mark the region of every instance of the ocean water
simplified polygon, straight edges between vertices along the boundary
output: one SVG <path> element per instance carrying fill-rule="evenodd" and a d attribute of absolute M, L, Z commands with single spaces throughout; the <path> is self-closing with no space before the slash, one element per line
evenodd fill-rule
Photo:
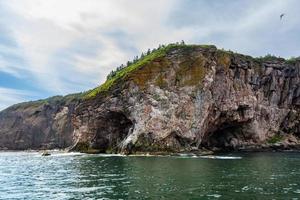
<path fill-rule="evenodd" d="M 0 199 L 28 199 L 32 200 L 39 199 L 245 199 L 300 199 L 300 153 L 255 153 L 229 154 L 213 157 L 201 157 L 184 155 L 176 156 L 136 156 L 90 155 L 71 153 L 55 153 L 48 157 L 43 157 L 38 153 L 14 152 L 1 152 L 0 157 Z"/>

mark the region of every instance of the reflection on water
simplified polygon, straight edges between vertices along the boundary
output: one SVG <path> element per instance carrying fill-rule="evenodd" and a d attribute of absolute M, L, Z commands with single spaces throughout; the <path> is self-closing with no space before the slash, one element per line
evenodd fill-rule
<path fill-rule="evenodd" d="M 37 153 L 0 153 L 0 199 L 99 199 L 244 199 L 298 199 L 300 195 L 300 153 L 254 153 L 234 155 L 227 155 L 223 157 L 205 158 L 184 156 L 172 157 L 134 157 L 69 154 L 56 154 L 49 157 L 42 157 Z M 243 159 L 234 159 L 239 157 Z"/>

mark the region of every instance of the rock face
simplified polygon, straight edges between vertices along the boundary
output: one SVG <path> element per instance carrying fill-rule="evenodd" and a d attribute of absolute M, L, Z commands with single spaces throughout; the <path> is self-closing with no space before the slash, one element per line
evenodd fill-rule
<path fill-rule="evenodd" d="M 119 152 L 126 153 L 149 152 L 171 152 L 192 151 L 204 149 L 219 150 L 226 150 L 275 147 L 286 148 L 294 148 L 298 147 L 300 135 L 300 61 L 289 62 L 283 59 L 276 58 L 266 59 L 255 59 L 251 57 L 224 51 L 218 50 L 213 46 L 179 45 L 167 49 L 164 54 L 151 58 L 133 70 L 115 79 L 113 83 L 107 89 L 98 91 L 96 95 L 61 103 L 43 104 L 36 108 L 32 106 L 25 108 L 12 107 L 0 113 L 0 147 L 9 149 L 58 148 L 70 146 L 72 150 L 76 150 L 88 152 Z"/>
<path fill-rule="evenodd" d="M 289 65 L 284 59 L 275 59 L 263 61 L 246 56 L 218 50 L 214 46 L 208 47 L 193 46 L 189 48 L 173 48 L 164 56 L 155 59 L 132 72 L 112 86 L 106 94 L 99 94 L 94 98 L 86 101 L 78 106 L 74 120 L 74 138 L 80 147 L 129 153 L 140 152 L 152 152 L 169 151 L 173 152 L 203 149 L 228 149 L 263 148 L 269 143 L 275 143 L 275 137 L 285 141 L 284 145 L 297 145 L 300 132 L 300 61 Z"/>
<path fill-rule="evenodd" d="M 73 144 L 72 136 L 73 130 L 73 126 L 71 122 L 71 115 L 74 111 L 75 107 L 77 101 L 72 100 L 68 101 L 62 97 L 55 97 L 42 101 L 32 102 L 15 105 L 5 110 L 0 113 L 0 150 L 17 150 L 40 149 L 46 149 L 65 148 Z"/>

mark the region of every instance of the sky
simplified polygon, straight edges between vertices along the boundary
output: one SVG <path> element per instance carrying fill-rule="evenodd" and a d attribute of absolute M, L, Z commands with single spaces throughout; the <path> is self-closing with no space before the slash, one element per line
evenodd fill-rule
<path fill-rule="evenodd" d="M 300 1 L 296 0 L 177 0 L 26 0 L 0 0 L 0 110 L 18 102 L 40 99 L 55 95 L 63 95 L 84 91 L 91 89 L 104 82 L 108 73 L 113 69 L 145 51 L 149 48 L 154 48 L 161 44 L 166 44 L 183 40 L 187 43 L 200 44 L 213 44 L 220 48 L 254 56 L 261 56 L 270 54 L 287 58 L 300 56 Z M 284 17 L 280 21 L 280 14 L 285 13 Z"/>

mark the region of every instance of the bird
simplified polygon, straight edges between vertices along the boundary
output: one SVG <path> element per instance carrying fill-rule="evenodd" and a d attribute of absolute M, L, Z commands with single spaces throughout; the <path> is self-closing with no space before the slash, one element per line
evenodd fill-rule
<path fill-rule="evenodd" d="M 282 20 L 282 19 L 285 15 L 285 13 L 282 13 L 280 16 L 280 20 Z"/>

